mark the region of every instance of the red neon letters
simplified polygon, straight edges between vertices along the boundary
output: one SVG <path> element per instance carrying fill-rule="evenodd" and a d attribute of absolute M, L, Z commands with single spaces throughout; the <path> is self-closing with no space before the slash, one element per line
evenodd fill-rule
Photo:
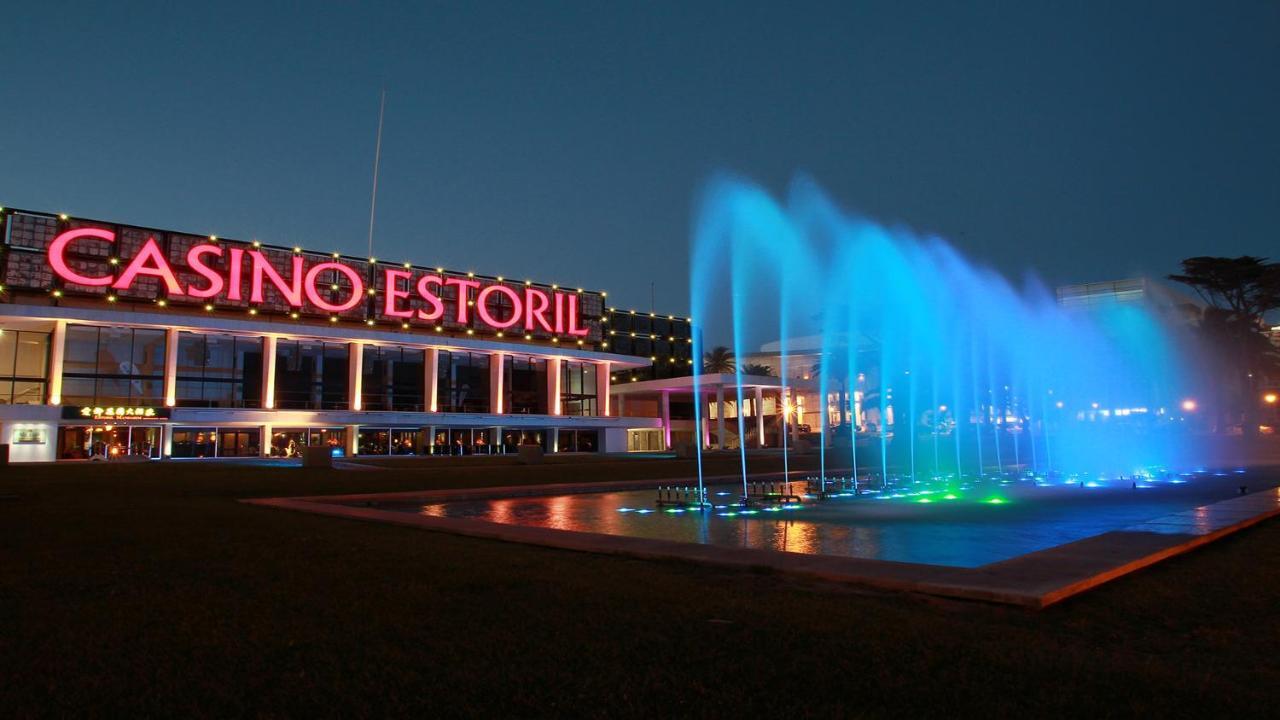
<path fill-rule="evenodd" d="M 48 247 L 48 257 L 51 266 L 58 275 L 68 282 L 88 286 L 104 286 L 112 284 L 113 278 L 109 276 L 90 277 L 78 273 L 70 268 L 65 259 L 66 248 L 71 242 L 80 238 L 94 238 L 108 242 L 113 242 L 115 238 L 114 232 L 91 228 L 84 228 L 66 232 L 55 238 Z"/>
<path fill-rule="evenodd" d="M 340 261 L 309 262 L 297 252 L 290 257 L 288 271 L 281 271 L 264 251 L 204 243 L 192 246 L 185 255 L 185 271 L 195 278 L 183 283 L 154 236 L 148 238 L 117 275 L 107 272 L 93 276 L 72 268 L 68 256 L 79 242 L 116 242 L 114 231 L 95 228 L 79 228 L 59 234 L 47 248 L 48 261 L 55 274 L 70 286 L 105 287 L 123 291 L 131 289 L 140 276 L 159 278 L 168 296 L 184 296 L 216 303 L 220 300 L 239 302 L 247 291 L 250 304 L 267 304 L 273 291 L 287 307 L 340 313 L 355 309 L 366 297 L 366 281 L 360 271 Z M 472 323 L 471 308 L 478 323 L 498 331 L 520 327 L 527 332 L 542 332 L 581 337 L 590 334 L 582 322 L 580 300 L 577 294 L 526 286 L 520 289 L 475 279 L 385 268 L 381 296 L 372 300 L 379 315 L 407 322 L 436 323 L 445 318 L 447 303 L 453 303 L 453 321 L 466 326 Z"/>

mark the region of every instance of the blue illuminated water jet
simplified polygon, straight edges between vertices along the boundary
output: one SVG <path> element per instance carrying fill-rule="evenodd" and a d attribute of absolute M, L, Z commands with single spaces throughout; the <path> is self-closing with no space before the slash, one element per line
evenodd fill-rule
<path fill-rule="evenodd" d="M 774 340 L 782 347 L 779 371 L 791 385 L 805 384 L 827 403 L 815 433 L 821 476 L 837 465 L 884 478 L 951 478 L 958 482 L 1000 473 L 1133 472 L 1136 468 L 1185 465 L 1196 453 L 1196 437 L 1186 430 L 1179 404 L 1191 386 L 1179 330 L 1143 303 L 1114 303 L 1084 309 L 1063 307 L 1049 290 L 1033 279 L 1019 289 L 993 270 L 968 260 L 946 241 L 887 226 L 838 208 L 809 178 L 797 178 L 783 201 L 751 183 L 722 175 L 707 184 L 693 228 L 691 288 L 695 359 L 703 356 L 706 333 L 726 338 L 739 359 Z M 699 446 L 705 406 L 694 403 Z M 806 382 L 800 356 L 818 358 Z M 747 454 L 738 441 L 746 495 Z M 739 438 L 744 436 L 742 412 L 737 412 Z M 741 389 L 734 400 L 743 408 Z M 741 387 L 742 360 L 736 372 Z"/>

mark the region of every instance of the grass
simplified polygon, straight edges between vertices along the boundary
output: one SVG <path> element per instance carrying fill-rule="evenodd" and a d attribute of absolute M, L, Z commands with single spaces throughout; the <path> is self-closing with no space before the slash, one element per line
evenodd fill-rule
<path fill-rule="evenodd" d="M 158 716 L 582 715 L 655 717 L 790 714 L 860 716 L 1000 715 L 1244 715 L 1271 712 L 1280 672 L 1273 660 L 1280 643 L 1280 523 L 1268 523 L 1041 612 L 858 591 L 756 571 L 635 560 L 494 542 L 237 504 L 235 498 L 688 475 L 688 461 L 569 462 L 526 468 L 460 458 L 366 473 L 208 464 L 80 465 L 0 469 L 0 492 L 19 496 L 0 502 L 0 704 L 5 716 L 65 715 Z M 715 458 L 710 472 L 732 472 L 734 458 Z"/>

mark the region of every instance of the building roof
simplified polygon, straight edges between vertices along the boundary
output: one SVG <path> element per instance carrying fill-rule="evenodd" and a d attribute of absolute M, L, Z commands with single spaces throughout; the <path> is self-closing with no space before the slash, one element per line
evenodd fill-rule
<path fill-rule="evenodd" d="M 704 392 L 712 392 L 720 388 L 784 388 L 783 381 L 778 377 L 745 375 L 741 376 L 741 384 L 736 374 L 723 373 L 721 374 L 708 374 L 613 384 L 610 389 L 610 395 L 648 394 L 658 392 L 693 393 L 696 385 Z"/>

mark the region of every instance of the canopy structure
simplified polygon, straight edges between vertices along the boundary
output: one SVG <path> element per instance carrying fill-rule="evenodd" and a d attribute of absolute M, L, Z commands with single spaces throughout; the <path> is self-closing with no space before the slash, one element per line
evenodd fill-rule
<path fill-rule="evenodd" d="M 736 419 L 731 428 L 726 427 L 727 409 L 736 417 L 740 413 L 755 424 L 744 433 L 750 437 L 752 447 L 782 446 L 784 439 L 781 432 L 773 433 L 776 437 L 771 443 L 766 428 L 766 419 L 785 417 L 789 388 L 782 379 L 770 376 L 718 373 L 615 384 L 610 387 L 611 402 L 619 416 L 626 416 L 628 404 L 651 403 L 656 402 L 666 449 L 672 449 L 672 429 L 679 423 L 694 429 L 692 420 L 672 422 L 671 402 L 704 403 L 699 414 L 702 420 L 701 435 L 704 447 L 727 450 L 731 445 L 730 436 L 737 431 Z M 742 395 L 743 407 L 737 408 L 739 389 Z M 713 439 L 711 424 L 714 420 L 715 426 Z M 776 428 L 782 427 L 780 422 L 774 424 Z"/>

